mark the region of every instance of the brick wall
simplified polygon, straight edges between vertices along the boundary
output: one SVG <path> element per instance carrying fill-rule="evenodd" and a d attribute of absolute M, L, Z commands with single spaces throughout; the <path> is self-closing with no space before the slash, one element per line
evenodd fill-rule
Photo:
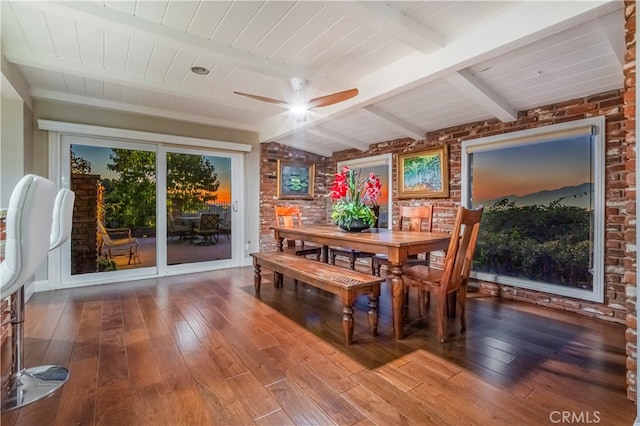
<path fill-rule="evenodd" d="M 260 185 L 260 251 L 276 250 L 276 245 L 273 234 L 269 227 L 275 223 L 274 205 L 298 205 L 301 209 L 303 223 L 313 224 L 318 223 L 325 223 L 327 210 L 326 196 L 327 190 L 326 182 L 331 179 L 335 169 L 327 169 L 328 159 L 321 156 L 281 145 L 277 143 L 261 144 Z M 314 195 L 314 200 L 278 200 L 277 195 L 277 160 L 283 160 L 315 164 Z"/>
<path fill-rule="evenodd" d="M 76 194 L 73 217 L 73 230 L 70 238 L 71 242 L 71 274 L 93 273 L 97 271 L 97 262 L 98 258 L 97 249 L 97 230 L 96 225 L 98 198 L 98 187 L 100 180 L 100 175 L 74 174 L 71 180 L 71 189 Z"/>
<path fill-rule="evenodd" d="M 637 296 L 636 275 L 637 268 L 636 257 L 637 252 L 636 243 L 636 189 L 635 185 L 636 173 L 636 131 L 636 112 L 635 108 L 636 98 L 636 1 L 625 1 L 625 11 L 626 29 L 625 34 L 626 48 L 624 74 L 625 78 L 624 91 L 624 114 L 626 131 L 625 142 L 625 178 L 626 176 L 624 215 L 623 228 L 625 244 L 621 247 L 624 253 L 623 267 L 624 271 L 620 284 L 625 290 L 627 312 L 626 321 L 627 329 L 625 335 L 627 343 L 625 349 L 627 356 L 627 394 L 630 399 L 637 401 L 637 323 L 636 300 Z"/>

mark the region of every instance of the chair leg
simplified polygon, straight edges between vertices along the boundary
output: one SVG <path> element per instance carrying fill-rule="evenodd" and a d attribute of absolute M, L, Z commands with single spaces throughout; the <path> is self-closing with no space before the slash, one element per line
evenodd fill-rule
<path fill-rule="evenodd" d="M 466 330 L 466 317 L 465 312 L 466 304 L 467 286 L 463 285 L 460 289 L 459 291 L 458 300 L 460 312 L 460 319 L 461 329 L 462 331 Z"/>
<path fill-rule="evenodd" d="M 448 295 L 444 294 L 439 296 L 438 300 L 437 313 L 437 335 L 440 343 L 444 343 L 444 336 L 445 328 L 447 317 L 446 312 L 447 300 L 447 296 Z"/>
<path fill-rule="evenodd" d="M 4 412 L 16 409 L 37 401 L 50 395 L 63 385 L 68 379 L 68 369 L 57 365 L 46 365 L 25 369 L 23 365 L 24 361 L 24 307 L 25 299 L 23 286 L 12 295 L 11 321 L 12 327 L 12 367 L 8 386 L 2 390 L 2 401 L 0 410 Z"/>
<path fill-rule="evenodd" d="M 425 290 L 421 289 L 418 289 L 418 316 L 421 318 L 425 316 L 425 306 L 426 308 L 425 299 Z"/>

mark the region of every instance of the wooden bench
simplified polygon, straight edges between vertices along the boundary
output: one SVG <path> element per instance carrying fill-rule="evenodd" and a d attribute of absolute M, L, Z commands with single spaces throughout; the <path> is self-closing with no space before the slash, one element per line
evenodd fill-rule
<path fill-rule="evenodd" d="M 343 327 L 346 345 L 352 344 L 354 322 L 353 317 L 353 306 L 358 295 L 367 294 L 369 301 L 368 319 L 371 336 L 377 335 L 378 311 L 378 300 L 380 293 L 380 283 L 385 280 L 382 278 L 335 266 L 279 251 L 252 253 L 254 268 L 254 285 L 256 294 L 260 292 L 261 280 L 261 270 L 262 266 L 274 271 L 274 287 L 282 287 L 282 276 L 286 275 L 292 278 L 333 294 L 339 296 L 343 306 Z"/>

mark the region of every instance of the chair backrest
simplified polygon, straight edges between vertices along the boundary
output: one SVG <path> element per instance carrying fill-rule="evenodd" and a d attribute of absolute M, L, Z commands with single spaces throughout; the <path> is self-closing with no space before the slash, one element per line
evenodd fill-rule
<path fill-rule="evenodd" d="M 280 226 L 289 227 L 295 226 L 304 224 L 302 222 L 301 214 L 299 206 L 275 206 L 275 217 L 276 225 Z M 304 247 L 304 242 L 291 239 L 287 239 L 285 244 L 289 247 L 294 247 L 297 245 L 303 245 Z"/>
<path fill-rule="evenodd" d="M 104 244 L 108 246 L 113 246 L 113 243 L 106 229 L 102 223 L 98 219 L 97 224 L 97 228 L 99 236 Z"/>
<path fill-rule="evenodd" d="M 25 285 L 46 260 L 49 249 L 50 236 L 52 229 L 53 208 L 56 194 L 55 185 L 52 181 L 36 175 L 25 175 L 18 183 L 12 192 L 10 199 L 6 217 L 6 235 L 4 261 L 0 265 L 0 298 L 8 297 Z"/>
<path fill-rule="evenodd" d="M 50 238 L 49 250 L 53 250 L 63 244 L 71 235 L 73 215 L 73 209 L 75 198 L 74 192 L 63 187 L 57 194 L 54 205 L 52 228 Z"/>
<path fill-rule="evenodd" d="M 167 214 L 167 227 L 170 232 L 176 231 L 175 230 L 175 222 L 173 216 L 169 211 Z"/>
<path fill-rule="evenodd" d="M 300 208 L 297 206 L 275 206 L 275 216 L 276 224 L 279 226 L 291 227 L 292 226 L 302 225 L 302 221 L 301 217 Z"/>
<path fill-rule="evenodd" d="M 440 289 L 445 294 L 454 291 L 467 284 L 471 268 L 483 211 L 483 206 L 473 209 L 469 209 L 459 206 L 453 230 L 445 259 L 444 268 L 441 281 Z"/>
<path fill-rule="evenodd" d="M 214 214 L 208 213 L 210 214 L 202 214 L 200 218 L 200 222 L 199 229 L 201 231 L 210 230 L 214 230 L 218 229 L 220 214 Z"/>
<path fill-rule="evenodd" d="M 421 232 L 431 232 L 432 226 L 433 207 L 430 205 L 416 206 L 412 207 L 402 206 L 399 221 L 399 230 L 405 230 Z"/>

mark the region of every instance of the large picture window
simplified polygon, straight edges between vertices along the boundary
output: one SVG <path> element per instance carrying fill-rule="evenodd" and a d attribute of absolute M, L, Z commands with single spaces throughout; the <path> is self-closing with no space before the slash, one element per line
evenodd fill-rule
<path fill-rule="evenodd" d="M 603 212 L 604 118 L 597 118 L 502 135 L 463 143 L 463 202 L 472 207 L 485 206 L 473 269 L 475 275 L 478 279 L 594 301 L 603 301 Z"/>

